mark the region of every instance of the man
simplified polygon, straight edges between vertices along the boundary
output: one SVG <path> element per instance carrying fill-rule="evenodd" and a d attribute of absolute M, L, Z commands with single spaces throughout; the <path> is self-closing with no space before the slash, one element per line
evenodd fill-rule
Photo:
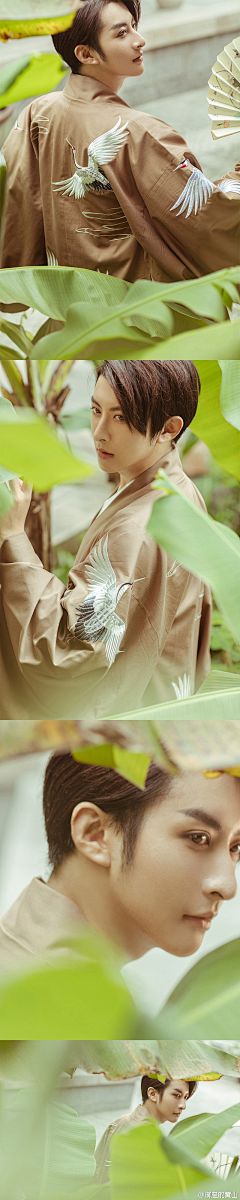
<path fill-rule="evenodd" d="M 235 869 L 240 857 L 240 797 L 239 778 L 225 773 L 209 778 L 192 771 L 172 777 L 151 762 L 142 790 L 111 769 L 76 761 L 71 754 L 53 754 L 47 764 L 43 797 L 45 824 L 52 870 L 47 883 L 35 878 L 0 920 L 0 971 L 45 961 L 49 964 L 60 955 L 69 954 L 68 933 L 77 934 L 77 925 L 83 923 L 106 937 L 116 946 L 123 962 L 140 957 L 154 946 L 159 946 L 171 954 L 184 957 L 196 952 L 224 900 L 230 900 L 236 893 Z"/>
<path fill-rule="evenodd" d="M 79 9 L 69 30 L 54 36 L 54 46 L 73 72 L 63 92 L 41 97 L 25 108 L 5 143 L 4 154 L 8 169 L 9 186 L 8 205 L 2 263 L 6 267 L 55 263 L 98 270 L 133 281 L 139 278 L 165 282 L 195 278 L 239 263 L 240 227 L 240 166 L 215 185 L 204 176 L 197 160 L 181 136 L 163 122 L 150 115 L 132 110 L 117 94 L 125 78 L 142 75 L 144 68 L 142 52 L 145 39 L 137 32 L 141 0 L 86 0 Z"/>
<path fill-rule="evenodd" d="M 186 1102 L 196 1090 L 197 1086 L 196 1081 L 171 1079 L 166 1078 L 164 1083 L 157 1078 L 145 1075 L 141 1080 L 142 1103 L 138 1105 L 134 1111 L 119 1118 L 109 1125 L 101 1139 L 95 1152 L 96 1164 L 95 1182 L 102 1185 L 108 1182 L 109 1176 L 108 1168 L 110 1164 L 110 1146 L 112 1138 L 116 1133 L 126 1132 L 152 1120 L 161 1125 L 167 1121 L 176 1124 L 179 1117 L 186 1108 Z"/>
<path fill-rule="evenodd" d="M 120 486 L 95 517 L 81 543 L 66 589 L 57 577 L 44 570 L 24 531 L 31 492 L 15 480 L 12 485 L 15 504 L 2 520 L 1 579 L 2 583 L 0 716 L 4 718 L 111 716 L 147 704 L 192 694 L 210 672 L 211 597 L 209 588 L 176 561 L 146 532 L 154 501 L 163 495 L 159 479 L 159 491 L 152 490 L 152 482 L 162 466 L 169 476 L 198 507 L 205 509 L 202 497 L 183 471 L 175 442 L 196 413 L 200 383 L 195 365 L 189 361 L 136 362 L 124 361 L 105 361 L 99 370 L 92 402 L 92 431 L 100 465 L 105 471 L 120 475 Z"/>

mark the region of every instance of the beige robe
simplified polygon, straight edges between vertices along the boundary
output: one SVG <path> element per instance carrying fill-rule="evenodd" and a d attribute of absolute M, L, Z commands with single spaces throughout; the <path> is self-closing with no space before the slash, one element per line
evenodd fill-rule
<path fill-rule="evenodd" d="M 110 1146 L 113 1135 L 123 1132 L 127 1132 L 149 1121 L 153 1124 L 153 1119 L 146 1106 L 140 1103 L 132 1113 L 128 1113 L 117 1119 L 108 1126 L 103 1135 L 95 1151 L 96 1169 L 94 1180 L 98 1185 L 107 1183 L 109 1178 L 109 1166 L 111 1161 L 110 1154 Z"/>
<path fill-rule="evenodd" d="M 66 589 L 58 578 L 45 571 L 25 534 L 10 537 L 3 543 L 1 554 L 2 611 L 1 616 L 0 671 L 1 678 L 0 718 L 94 717 L 111 716 L 152 703 L 175 698 L 179 678 L 187 677 L 190 695 L 210 672 L 211 595 L 209 587 L 172 559 L 146 531 L 154 501 L 164 493 L 152 489 L 151 484 L 159 467 L 164 468 L 172 481 L 204 511 L 206 506 L 196 487 L 183 471 L 176 445 L 159 462 L 139 476 L 113 499 L 112 503 L 95 517 L 80 546 Z M 127 581 L 134 584 L 119 596 L 115 615 L 124 623 L 125 631 L 114 661 L 109 665 L 105 642 L 100 639 L 93 641 L 75 635 L 78 608 L 89 594 L 86 569 L 94 549 L 102 548 L 107 538 L 108 559 L 115 574 L 117 588 Z"/>
<path fill-rule="evenodd" d="M 0 919 L 0 968 L 1 976 L 13 969 L 17 969 L 24 965 L 31 966 L 39 965 L 43 962 L 49 964 L 69 954 L 67 939 L 70 933 L 76 935 L 78 925 L 82 924 L 84 920 L 77 905 L 66 897 L 45 884 L 41 879 L 34 878 L 15 901 L 7 912 Z M 63 943 L 61 947 L 55 944 L 60 938 Z"/>
<path fill-rule="evenodd" d="M 162 121 L 148 114 L 132 110 L 122 98 L 94 79 L 71 74 L 63 91 L 40 97 L 24 109 L 4 145 L 4 155 L 8 166 L 9 189 L 2 266 L 9 267 L 46 264 L 47 255 L 54 255 L 60 265 L 88 268 L 132 281 L 140 278 L 166 282 L 188 279 L 239 264 L 240 244 L 240 195 L 224 194 L 216 187 L 202 207 L 186 216 L 176 205 L 198 162 L 182 137 Z M 87 168 L 89 145 L 114 127 L 120 121 L 121 128 L 127 123 L 126 139 L 110 162 L 105 151 L 100 182 L 95 180 L 92 190 L 86 177 L 82 199 L 63 192 L 75 173 L 75 161 L 81 167 Z M 240 181 L 240 163 L 227 177 Z M 103 179 L 107 180 L 111 190 L 105 188 Z"/>

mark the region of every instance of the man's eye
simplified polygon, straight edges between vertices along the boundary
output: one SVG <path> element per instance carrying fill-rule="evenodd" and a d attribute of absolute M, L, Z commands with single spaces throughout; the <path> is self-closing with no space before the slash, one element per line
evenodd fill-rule
<path fill-rule="evenodd" d="M 240 860 L 240 843 L 237 843 L 236 845 L 231 848 L 231 853 L 237 855 L 238 859 L 239 862 Z"/>
<path fill-rule="evenodd" d="M 194 831 L 188 835 L 191 841 L 198 845 L 208 845 L 210 840 L 208 835 L 205 833 L 200 832 L 196 831 Z"/>

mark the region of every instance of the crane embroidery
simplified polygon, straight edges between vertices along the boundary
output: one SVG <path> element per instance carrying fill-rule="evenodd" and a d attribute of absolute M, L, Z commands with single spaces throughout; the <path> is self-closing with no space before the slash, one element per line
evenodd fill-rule
<path fill-rule="evenodd" d="M 66 179 L 58 182 L 53 182 L 53 190 L 64 195 L 74 196 L 77 200 L 84 197 L 86 192 L 96 191 L 101 192 L 105 190 L 112 190 L 109 182 L 100 168 L 113 160 L 120 149 L 125 143 L 129 132 L 128 127 L 128 122 L 120 128 L 121 122 L 121 117 L 119 117 L 117 123 L 109 130 L 104 134 L 95 139 L 88 147 L 88 166 L 84 167 L 77 163 L 75 147 L 66 139 L 72 150 L 75 167 L 75 171 L 73 175 Z"/>
<path fill-rule="evenodd" d="M 201 209 L 213 192 L 215 185 L 197 168 L 193 168 L 190 176 L 180 196 L 176 202 L 172 207 L 170 211 L 174 211 L 177 207 L 179 209 L 177 216 L 185 212 L 186 219 L 190 216 L 194 208 L 195 216 L 199 208 Z M 184 159 L 175 170 L 175 171 L 191 165 L 188 159 Z"/>
<path fill-rule="evenodd" d="M 116 577 L 109 558 L 107 547 L 108 535 L 103 544 L 94 547 L 93 553 L 89 557 L 90 564 L 85 571 L 87 581 L 90 586 L 88 593 L 83 603 L 76 607 L 77 621 L 73 628 L 75 636 L 89 642 L 101 641 L 106 643 L 106 653 L 110 667 L 112 665 L 119 650 L 125 630 L 125 623 L 116 614 L 115 610 L 119 601 L 127 590 L 141 580 L 127 581 L 117 586 Z"/>

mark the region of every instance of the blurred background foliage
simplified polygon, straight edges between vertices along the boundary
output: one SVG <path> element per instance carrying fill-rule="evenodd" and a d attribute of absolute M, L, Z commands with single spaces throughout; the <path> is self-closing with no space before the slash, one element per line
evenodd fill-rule
<path fill-rule="evenodd" d="M 38 1042 L 0 1042 L 1 1111 L 0 1120 L 0 1151 L 1 1163 L 0 1200 L 65 1200 L 70 1194 L 77 1200 L 130 1200 L 166 1200 L 166 1195 L 176 1200 L 184 1194 L 188 1200 L 199 1196 L 199 1189 L 214 1191 L 219 1185 L 218 1171 L 234 1194 L 239 1180 L 239 1154 L 229 1147 L 236 1141 L 240 1111 L 240 1101 L 238 1097 L 240 1044 L 227 1043 L 158 1041 L 126 1042 L 58 1042 L 49 1040 Z M 92 1084 L 94 1068 L 110 1081 L 132 1079 L 133 1083 L 144 1072 L 165 1078 L 167 1061 L 169 1078 L 198 1078 L 203 1081 L 217 1079 L 227 1069 L 226 1087 L 222 1077 L 219 1095 L 217 1082 L 211 1087 L 210 1112 L 202 1111 L 201 1099 L 195 1106 L 195 1115 L 182 1117 L 166 1136 L 152 1121 L 121 1136 L 116 1134 L 110 1145 L 110 1181 L 101 1186 L 95 1178 L 95 1160 L 96 1126 L 88 1104 L 89 1120 L 70 1105 L 71 1091 L 65 1091 L 66 1104 L 62 1102 L 64 1080 L 80 1066 L 79 1084 L 84 1085 L 86 1076 Z M 210 1154 L 228 1131 L 229 1152 L 222 1170 L 219 1155 Z M 105 1105 L 109 1104 L 107 1083 L 105 1089 Z"/>

